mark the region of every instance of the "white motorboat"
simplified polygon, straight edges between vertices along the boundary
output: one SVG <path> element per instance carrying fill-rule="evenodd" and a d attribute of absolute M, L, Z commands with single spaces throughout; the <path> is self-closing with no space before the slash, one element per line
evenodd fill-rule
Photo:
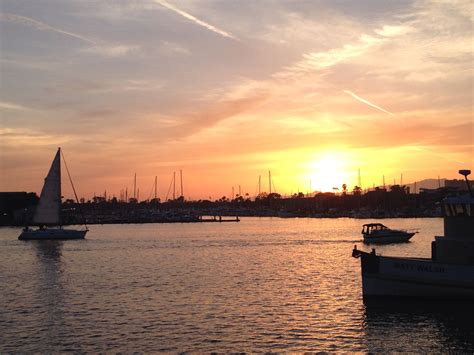
<path fill-rule="evenodd" d="M 382 244 L 395 243 L 408 242 L 411 237 L 418 232 L 411 232 L 403 230 L 399 230 L 391 229 L 380 223 L 371 223 L 369 224 L 364 224 L 362 230 L 362 234 L 364 239 L 364 243 L 373 244 Z"/>
<path fill-rule="evenodd" d="M 378 255 L 374 248 L 370 254 L 354 247 L 352 256 L 361 259 L 362 279 L 362 290 L 364 299 L 371 299 L 383 297 L 408 297 L 443 300 L 450 299 L 474 301 L 474 200 L 467 177 L 471 173 L 468 169 L 459 171 L 465 176 L 469 192 L 469 196 L 457 196 L 448 198 L 443 201 L 444 225 L 444 236 L 437 236 L 432 243 L 432 258 L 396 257 Z"/>
<path fill-rule="evenodd" d="M 23 240 L 47 240 L 70 239 L 83 239 L 88 231 L 87 227 L 84 222 L 85 229 L 81 230 L 69 229 L 64 229 L 61 223 L 61 150 L 59 147 L 44 183 L 41 193 L 39 202 L 33 218 L 33 224 L 39 228 L 31 228 L 27 225 L 23 230 L 18 239 Z M 68 175 L 77 201 L 77 195 L 66 165 L 66 170 Z"/>

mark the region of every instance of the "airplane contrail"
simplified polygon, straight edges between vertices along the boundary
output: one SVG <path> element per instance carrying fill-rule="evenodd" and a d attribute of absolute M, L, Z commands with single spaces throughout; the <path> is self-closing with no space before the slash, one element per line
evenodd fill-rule
<path fill-rule="evenodd" d="M 348 90 L 343 90 L 343 92 L 351 96 L 355 99 L 372 107 L 377 109 L 394 117 L 396 117 L 396 115 L 364 99 L 360 97 L 354 93 Z"/>
<path fill-rule="evenodd" d="M 7 21 L 28 26 L 32 27 L 38 30 L 45 31 L 50 31 L 69 36 L 94 45 L 98 44 L 97 42 L 81 35 L 66 31 L 51 26 L 45 23 L 35 20 L 31 18 L 13 14 L 7 13 L 3 13 L 5 14 L 0 14 L 0 21 Z"/>
<path fill-rule="evenodd" d="M 465 164 L 465 162 L 457 159 L 452 158 L 444 154 L 441 154 L 429 149 L 423 147 L 417 146 L 413 146 L 412 148 L 419 151 L 426 152 L 430 153 L 431 154 L 442 158 L 447 160 L 461 164 Z"/>
<path fill-rule="evenodd" d="M 153 0 L 157 3 L 170 10 L 175 12 L 180 15 L 203 27 L 207 28 L 207 29 L 220 35 L 234 40 L 239 41 L 239 39 L 234 36 L 230 33 L 220 29 L 206 22 L 201 20 L 190 14 L 170 4 L 164 0 Z"/>

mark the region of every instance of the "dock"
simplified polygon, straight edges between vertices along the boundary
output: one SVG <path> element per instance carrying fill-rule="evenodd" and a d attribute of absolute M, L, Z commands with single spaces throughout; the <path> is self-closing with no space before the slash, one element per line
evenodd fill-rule
<path fill-rule="evenodd" d="M 240 220 L 238 216 L 232 217 L 231 218 L 227 217 L 228 218 L 221 216 L 211 216 L 209 217 L 199 216 L 199 222 L 205 223 L 206 222 L 215 222 L 219 223 L 230 222 L 240 222 Z"/>

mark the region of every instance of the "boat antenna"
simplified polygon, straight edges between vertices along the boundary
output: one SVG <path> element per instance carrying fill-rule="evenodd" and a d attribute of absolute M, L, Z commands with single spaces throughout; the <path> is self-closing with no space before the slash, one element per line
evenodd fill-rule
<path fill-rule="evenodd" d="M 463 175 L 465 178 L 468 190 L 471 197 L 474 197 L 474 196 L 471 189 L 469 181 L 467 177 L 467 176 L 471 174 L 471 170 L 466 169 L 464 170 L 459 170 L 459 174 Z"/>
<path fill-rule="evenodd" d="M 80 213 L 83 220 L 83 223 L 86 228 L 87 231 L 88 229 L 85 217 L 83 212 L 81 204 L 79 201 L 73 182 L 70 174 L 68 168 L 65 158 L 65 157 L 61 149 L 59 148 L 66 170 L 66 171 L 72 187 L 74 195 L 75 195 L 76 201 L 78 204 Z"/>

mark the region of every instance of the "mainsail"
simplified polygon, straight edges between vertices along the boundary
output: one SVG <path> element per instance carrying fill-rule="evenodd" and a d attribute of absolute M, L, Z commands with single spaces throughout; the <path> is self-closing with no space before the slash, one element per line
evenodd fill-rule
<path fill-rule="evenodd" d="M 60 152 L 60 147 L 55 156 L 48 174 L 45 180 L 43 188 L 41 192 L 39 203 L 36 209 L 33 220 L 35 224 L 44 225 L 60 225 L 61 197 L 61 181 Z"/>

